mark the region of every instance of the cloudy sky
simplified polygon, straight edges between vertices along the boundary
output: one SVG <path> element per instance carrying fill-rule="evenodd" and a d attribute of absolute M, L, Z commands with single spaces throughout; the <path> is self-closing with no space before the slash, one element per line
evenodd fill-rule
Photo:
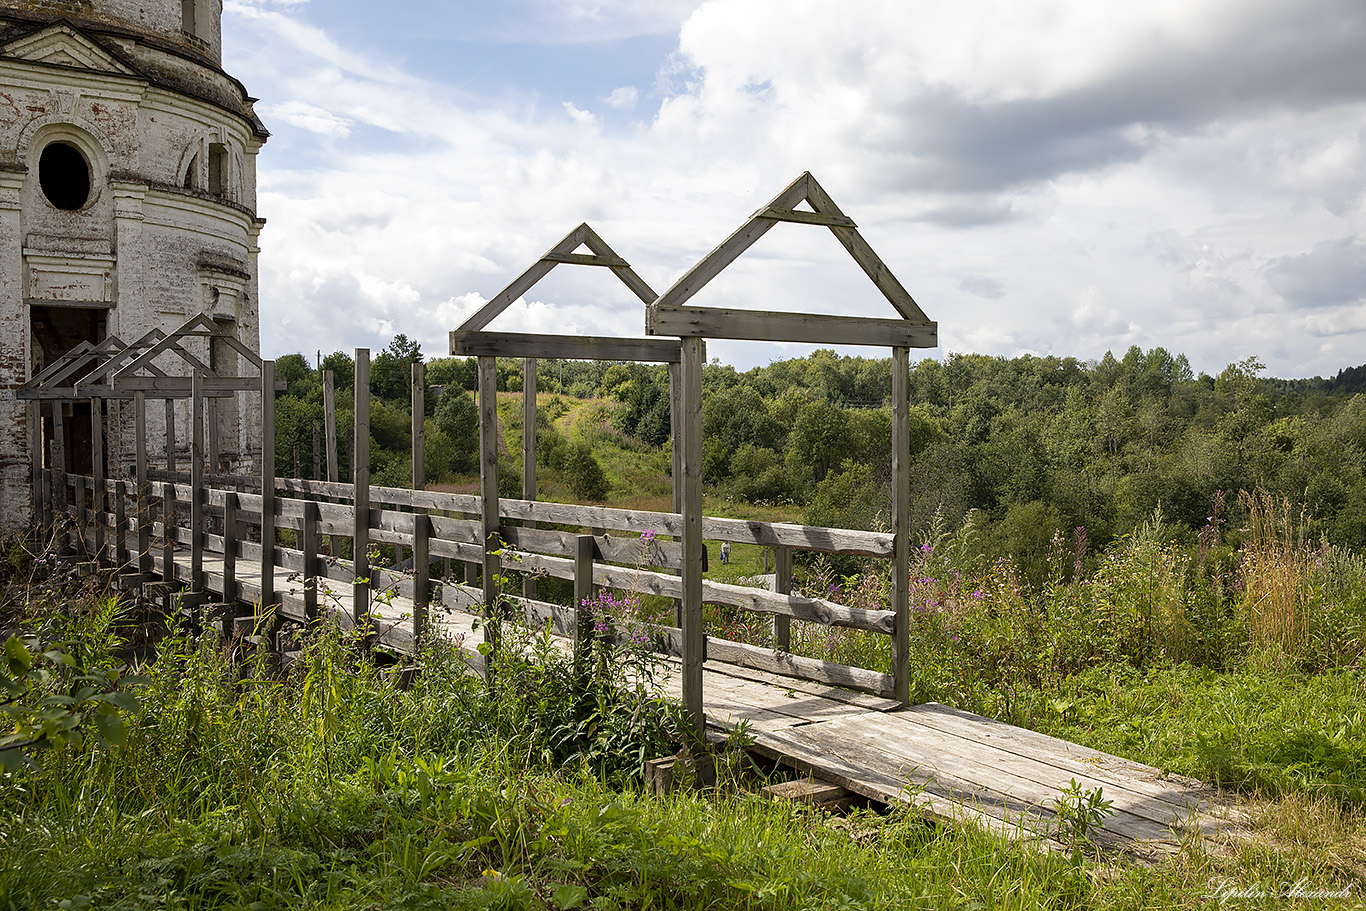
<path fill-rule="evenodd" d="M 273 135 L 258 159 L 264 349 L 267 354 L 384 346 L 401 331 L 432 355 L 446 354 L 446 334 L 581 221 L 587 221 L 659 292 L 804 170 L 812 172 L 939 327 L 941 348 L 923 353 L 1052 354 L 1091 359 L 1136 345 L 1183 351 L 1204 372 L 1256 354 L 1276 377 L 1327 375 L 1366 361 L 1366 5 L 1356 0 L 1152 0 L 1139 4 L 1020 0 L 406 0 L 385 6 L 359 0 L 225 0 L 224 66 L 246 84 Z M 697 304 L 892 317 L 891 310 L 825 228 L 780 224 L 692 301 Z M 607 270 L 562 265 L 490 328 L 642 336 L 644 310 Z M 708 353 L 742 369 L 810 350 L 799 346 L 712 342 Z"/>

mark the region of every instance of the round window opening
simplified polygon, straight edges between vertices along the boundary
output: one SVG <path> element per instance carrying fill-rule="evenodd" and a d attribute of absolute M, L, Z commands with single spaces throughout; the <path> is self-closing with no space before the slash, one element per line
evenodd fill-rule
<path fill-rule="evenodd" d="M 91 189 L 91 177 L 89 164 L 79 149 L 67 142 L 53 142 L 43 149 L 39 162 L 39 183 L 45 197 L 56 208 L 69 211 L 79 210 L 88 202 Z"/>

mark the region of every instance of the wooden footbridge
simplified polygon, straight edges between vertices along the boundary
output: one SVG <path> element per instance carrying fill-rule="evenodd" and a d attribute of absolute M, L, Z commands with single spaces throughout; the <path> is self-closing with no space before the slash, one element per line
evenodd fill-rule
<path fill-rule="evenodd" d="M 258 630 L 267 616 L 308 623 L 324 618 L 361 627 L 382 647 L 410 655 L 435 636 L 460 644 L 468 663 L 482 671 L 481 641 L 498 649 L 496 617 L 552 630 L 571 647 L 596 632 L 588 608 L 595 587 L 652 596 L 674 606 L 669 617 L 640 627 L 671 667 L 662 685 L 681 700 L 699 737 L 744 725 L 758 753 L 877 801 L 910 803 L 940 818 L 972 821 L 1009 837 L 1054 845 L 1054 802 L 1071 782 L 1102 790 L 1117 811 L 1102 826 L 1101 843 L 1141 855 L 1163 853 L 1184 841 L 1218 836 L 1241 820 L 1211 789 L 1136 763 L 940 705 L 910 706 L 908 348 L 936 345 L 936 329 L 811 176 L 806 173 L 659 297 L 587 224 L 575 229 L 451 336 L 451 353 L 478 356 L 481 468 L 479 495 L 426 491 L 422 460 L 423 378 L 418 364 L 413 377 L 413 479 L 411 488 L 373 487 L 368 470 L 369 353 L 357 349 L 351 482 L 339 483 L 332 384 L 326 383 L 328 481 L 277 477 L 272 457 L 250 476 L 220 474 L 210 417 L 218 398 L 258 393 L 264 453 L 274 453 L 274 395 L 279 387 L 272 363 L 238 351 L 249 376 L 212 370 L 192 347 L 220 330 L 198 317 L 175 332 L 82 346 L 38 375 L 18 393 L 32 403 L 34 515 L 60 548 L 112 570 L 123 586 L 157 586 L 229 629 Z M 892 530 L 878 533 L 708 517 L 702 514 L 700 425 L 703 340 L 707 336 L 893 347 Z M 646 512 L 537 501 L 535 471 L 536 361 L 545 357 L 663 362 L 670 366 L 676 496 L 672 512 Z M 778 221 L 824 226 L 846 248 L 901 317 L 889 320 L 716 310 L 684 303 Z M 554 267 L 563 263 L 607 267 L 647 305 L 647 339 L 565 337 L 486 332 L 485 326 Z M 891 562 L 891 597 L 884 609 L 864 609 L 791 593 L 793 555 L 799 552 L 850 555 Z M 523 497 L 499 497 L 495 357 L 524 358 Z M 793 623 L 829 626 L 889 637 L 890 665 L 875 671 L 791 653 Z M 702 569 L 705 541 L 751 544 L 772 549 L 776 574 L 772 590 L 710 581 Z M 765 614 L 773 624 L 763 645 L 707 636 L 703 604 Z M 72 402 L 91 403 L 91 471 L 71 472 L 61 418 Z M 131 464 L 106 471 L 105 400 L 131 401 Z M 167 401 L 163 459 L 155 465 L 148 447 L 147 398 Z M 537 598 L 537 580 L 571 579 L 574 595 L 568 606 Z M 188 400 L 187 464 L 177 463 L 175 400 Z"/>

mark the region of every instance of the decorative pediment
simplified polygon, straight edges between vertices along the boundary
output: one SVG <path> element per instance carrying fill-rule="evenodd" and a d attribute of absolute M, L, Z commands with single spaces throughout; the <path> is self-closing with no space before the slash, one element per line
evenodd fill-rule
<path fill-rule="evenodd" d="M 136 77 L 142 75 L 97 42 L 66 22 L 58 22 L 0 45 L 0 57 L 35 63 L 64 66 L 102 73 Z"/>

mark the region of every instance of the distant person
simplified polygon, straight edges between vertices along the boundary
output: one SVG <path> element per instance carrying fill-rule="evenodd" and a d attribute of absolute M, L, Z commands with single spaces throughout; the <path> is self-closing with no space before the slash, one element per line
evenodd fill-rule
<path fill-rule="evenodd" d="M 730 551 L 730 542 L 726 541 L 723 541 L 720 547 L 720 554 L 721 562 L 724 566 L 729 563 Z"/>

